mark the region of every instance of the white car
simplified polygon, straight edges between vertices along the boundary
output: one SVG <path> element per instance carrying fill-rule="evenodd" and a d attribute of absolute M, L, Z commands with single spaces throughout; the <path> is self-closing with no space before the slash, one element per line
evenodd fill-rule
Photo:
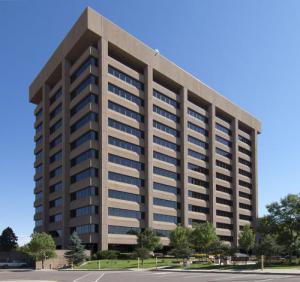
<path fill-rule="evenodd" d="M 27 263 L 23 262 L 15 261 L 10 261 L 6 262 L 0 262 L 0 268 L 21 268 L 27 266 Z"/>

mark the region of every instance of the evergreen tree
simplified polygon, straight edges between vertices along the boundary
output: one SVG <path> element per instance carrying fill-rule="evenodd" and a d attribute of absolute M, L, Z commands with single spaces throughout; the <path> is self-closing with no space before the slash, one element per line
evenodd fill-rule
<path fill-rule="evenodd" d="M 17 242 L 18 238 L 10 227 L 6 227 L 8 228 L 4 229 L 0 237 L 0 250 L 9 252 L 10 251 L 17 248 Z"/>
<path fill-rule="evenodd" d="M 65 253 L 65 257 L 71 266 L 72 265 L 77 265 L 81 263 L 86 259 L 85 250 L 84 246 L 82 245 L 81 240 L 75 231 L 70 237 L 70 242 L 68 248 L 69 250 Z"/>

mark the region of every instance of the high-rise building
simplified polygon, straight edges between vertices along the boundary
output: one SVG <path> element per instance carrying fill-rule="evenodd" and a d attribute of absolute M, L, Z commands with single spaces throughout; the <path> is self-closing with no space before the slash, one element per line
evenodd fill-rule
<path fill-rule="evenodd" d="M 158 53 L 88 7 L 83 13 L 30 86 L 29 100 L 36 105 L 35 112 L 35 183 L 35 230 L 48 232 L 54 237 L 58 248 L 66 248 L 71 233 L 75 231 L 79 234 L 86 246 L 92 249 L 123 248 L 134 245 L 136 241 L 135 232 L 151 227 L 161 238 L 163 244 L 168 245 L 168 234 L 178 223 L 187 226 L 206 221 L 212 222 L 222 240 L 236 244 L 240 230 L 247 224 L 255 225 L 257 214 L 257 136 L 260 132 L 260 122 L 249 114 Z"/>

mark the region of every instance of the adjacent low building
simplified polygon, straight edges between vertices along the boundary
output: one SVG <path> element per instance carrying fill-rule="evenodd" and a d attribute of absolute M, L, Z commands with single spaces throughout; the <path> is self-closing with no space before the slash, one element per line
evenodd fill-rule
<path fill-rule="evenodd" d="M 35 230 L 48 232 L 54 237 L 58 248 L 66 248 L 71 233 L 76 231 L 89 249 L 128 249 L 136 243 L 135 233 L 148 227 L 154 229 L 164 244 L 168 245 L 168 234 L 178 223 L 187 226 L 206 221 L 212 222 L 222 240 L 236 244 L 240 230 L 247 224 L 255 225 L 257 214 L 257 136 L 260 132 L 260 122 L 249 114 L 108 20 L 88 7 L 83 13 L 30 86 L 29 101 L 36 105 L 35 112 L 35 187 Z"/>

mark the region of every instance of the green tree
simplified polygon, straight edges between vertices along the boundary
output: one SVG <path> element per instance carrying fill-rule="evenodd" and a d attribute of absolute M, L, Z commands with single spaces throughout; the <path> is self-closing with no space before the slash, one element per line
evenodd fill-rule
<path fill-rule="evenodd" d="M 277 244 L 277 240 L 276 235 L 270 234 L 265 234 L 259 241 L 256 247 L 256 253 L 259 255 L 265 255 L 268 259 L 268 257 L 280 254 L 282 252 L 282 248 L 281 246 Z"/>
<path fill-rule="evenodd" d="M 277 243 L 283 246 L 287 253 L 291 255 L 297 252 L 300 247 L 300 195 L 290 194 L 283 198 L 279 202 L 275 202 L 267 206 L 268 214 L 269 212 L 268 219 L 272 228 L 277 235 Z"/>
<path fill-rule="evenodd" d="M 215 250 L 219 245 L 219 239 L 216 233 L 216 231 L 212 224 L 208 222 L 203 222 L 205 223 L 197 224 L 195 225 L 193 230 L 191 234 L 191 241 L 195 250 L 198 252 L 202 252 L 207 253 L 213 252 L 217 251 Z"/>
<path fill-rule="evenodd" d="M 239 244 L 240 248 L 246 252 L 248 254 L 254 248 L 255 244 L 256 237 L 254 232 L 250 225 L 245 225 L 243 229 L 240 233 L 239 238 Z"/>
<path fill-rule="evenodd" d="M 17 248 L 18 244 L 17 243 L 18 238 L 10 227 L 6 227 L 8 228 L 4 229 L 0 237 L 0 250 L 8 252 Z"/>
<path fill-rule="evenodd" d="M 82 263 L 86 258 L 84 245 L 83 247 L 81 240 L 75 231 L 70 237 L 70 241 L 68 246 L 68 250 L 65 254 L 65 257 L 70 265 L 78 265 Z"/>
<path fill-rule="evenodd" d="M 144 261 L 147 257 L 151 254 L 149 253 L 162 248 L 162 246 L 160 242 L 160 238 L 156 235 L 152 229 L 145 229 L 144 231 L 137 234 L 137 247 L 135 251 L 136 251 L 137 256 L 141 258 L 143 266 Z"/>
<path fill-rule="evenodd" d="M 174 255 L 177 258 L 182 258 L 182 259 L 190 257 L 193 251 L 191 247 L 190 238 L 191 231 L 188 227 L 178 226 L 171 232 L 170 237 L 170 244 L 171 250 L 170 254 Z"/>
<path fill-rule="evenodd" d="M 28 250 L 30 254 L 34 257 L 35 261 L 41 261 L 42 263 L 42 270 L 44 267 L 44 261 L 50 258 L 56 257 L 55 249 L 56 249 L 55 243 L 52 237 L 49 235 L 43 232 L 44 233 L 38 233 L 34 232 L 31 236 L 31 240 L 28 244 Z"/>

